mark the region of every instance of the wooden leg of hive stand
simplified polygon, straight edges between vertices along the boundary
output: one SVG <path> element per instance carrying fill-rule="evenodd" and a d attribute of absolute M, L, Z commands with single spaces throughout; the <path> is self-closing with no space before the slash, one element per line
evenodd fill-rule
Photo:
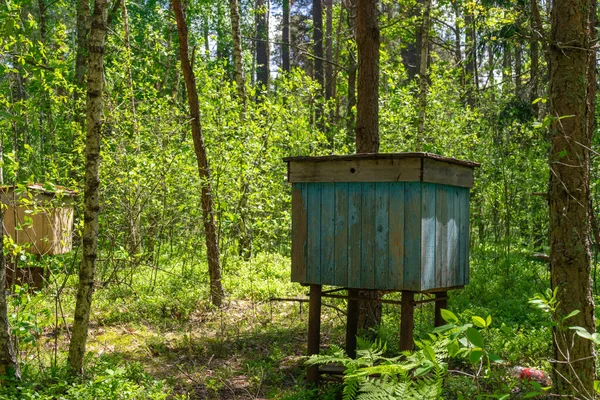
<path fill-rule="evenodd" d="M 435 304 L 435 313 L 434 326 L 437 327 L 441 326 L 445 324 L 445 322 L 441 315 L 441 309 L 447 309 L 447 292 L 443 291 L 445 292 L 440 292 L 435 294 L 436 299 Z"/>
<path fill-rule="evenodd" d="M 346 352 L 350 358 L 356 358 L 356 348 L 357 340 L 356 340 L 358 325 L 358 301 L 354 299 L 358 296 L 358 290 L 354 289 L 348 289 L 348 297 L 347 316 L 346 339 Z"/>
<path fill-rule="evenodd" d="M 413 346 L 414 311 L 414 292 L 410 291 L 402 291 L 401 300 L 401 315 L 400 338 L 400 351 L 412 350 Z"/>
<path fill-rule="evenodd" d="M 322 289 L 321 285 L 312 284 L 310 287 L 309 310 L 308 344 L 308 355 L 318 354 L 320 345 L 320 328 L 321 306 L 321 293 Z M 319 373 L 317 364 L 307 368 L 307 372 L 306 379 L 308 383 L 318 384 Z"/>

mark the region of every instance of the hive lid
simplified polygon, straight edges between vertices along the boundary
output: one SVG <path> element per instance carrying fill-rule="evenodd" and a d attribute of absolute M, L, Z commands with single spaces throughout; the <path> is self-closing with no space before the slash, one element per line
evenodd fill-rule
<path fill-rule="evenodd" d="M 288 183 L 304 182 L 427 182 L 472 188 L 474 184 L 473 169 L 481 164 L 475 162 L 440 156 L 435 154 L 418 152 L 420 153 L 374 153 L 347 155 L 336 155 L 311 157 L 307 156 L 287 157 L 283 159 L 288 165 Z"/>
<path fill-rule="evenodd" d="M 283 158 L 283 162 L 291 162 L 289 161 L 300 162 L 344 161 L 363 160 L 361 159 L 375 160 L 404 159 L 411 158 L 430 159 L 457 165 L 461 165 L 473 168 L 480 166 L 480 163 L 448 157 L 426 152 L 405 152 L 401 153 L 367 153 L 343 155 L 311 156 L 291 156 Z"/>

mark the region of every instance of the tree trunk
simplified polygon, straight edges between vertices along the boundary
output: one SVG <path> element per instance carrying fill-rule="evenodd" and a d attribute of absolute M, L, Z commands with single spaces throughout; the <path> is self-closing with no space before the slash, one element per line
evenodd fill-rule
<path fill-rule="evenodd" d="M 68 362 L 72 371 L 77 374 L 83 373 L 83 365 L 87 339 L 97 257 L 98 237 L 99 193 L 99 184 L 100 148 L 103 119 L 104 51 L 107 27 L 107 18 L 108 0 L 95 0 L 89 43 L 89 60 L 87 86 L 86 139 L 85 156 L 86 154 L 84 201 L 84 225 L 82 237 L 82 259 L 79 272 L 79 281 L 73 325 L 68 357 Z"/>
<path fill-rule="evenodd" d="M 379 149 L 378 116 L 379 55 L 379 30 L 377 18 L 377 0 L 357 0 L 357 11 L 356 18 L 358 58 L 358 90 L 356 136 L 356 153 L 377 153 Z"/>
<path fill-rule="evenodd" d="M 262 90 L 268 91 L 269 81 L 269 52 L 268 17 L 269 12 L 268 3 L 266 0 L 256 0 L 256 63 L 256 76 L 257 84 L 263 88 Z"/>
<path fill-rule="evenodd" d="M 229 0 L 230 8 L 230 13 L 232 33 L 233 43 L 233 56 L 235 73 L 236 87 L 238 96 L 243 105 L 244 111 L 246 108 L 246 100 L 245 81 L 243 67 L 243 60 L 242 45 L 239 8 L 238 4 L 238 0 Z"/>
<path fill-rule="evenodd" d="M 356 33 L 358 52 L 358 95 L 356 133 L 356 153 L 377 153 L 379 149 L 378 114 L 379 53 L 380 42 L 378 20 L 377 0 L 356 0 Z M 359 310 L 358 324 L 360 329 L 364 330 L 380 324 L 382 310 L 381 303 L 370 301 L 361 301 L 358 306 Z M 379 297 L 378 292 L 374 290 L 360 290 L 358 296 L 374 299 Z"/>
<path fill-rule="evenodd" d="M 427 100 L 427 91 L 428 83 L 427 68 L 428 64 L 427 62 L 429 50 L 429 36 L 430 18 L 431 0 L 425 0 L 423 4 L 422 16 L 421 35 L 420 61 L 419 64 L 419 111 L 417 128 L 416 149 L 418 152 L 422 151 L 422 145 L 424 138 L 425 123 Z"/>
<path fill-rule="evenodd" d="M 332 0 L 325 0 L 326 14 L 326 37 L 325 56 L 326 60 L 325 67 L 325 99 L 329 101 L 332 97 L 333 89 L 333 67 L 332 63 L 333 59 L 333 32 L 332 9 Z"/>
<path fill-rule="evenodd" d="M 347 4 L 348 22 L 348 26 L 353 40 L 346 41 L 349 60 L 348 65 L 348 85 L 346 118 L 347 134 L 348 138 L 348 142 L 355 142 L 355 113 L 354 108 L 356 105 L 356 91 L 357 65 L 355 53 L 356 29 L 356 5 L 355 0 L 348 0 Z"/>
<path fill-rule="evenodd" d="M 401 51 L 403 64 L 407 72 L 408 81 L 412 82 L 419 72 L 419 66 L 420 60 L 419 55 L 419 51 L 421 47 L 421 30 L 415 28 L 414 36 L 415 38 L 414 42 L 409 40 Z M 410 18 L 414 18 L 418 16 L 420 11 L 423 9 L 422 7 L 424 0 L 416 0 L 416 4 L 409 9 L 407 17 Z"/>
<path fill-rule="evenodd" d="M 189 57 L 188 42 L 188 31 L 180 0 L 172 0 L 172 7 L 175 14 L 178 30 L 180 59 L 188 96 L 190 110 L 192 134 L 197 161 L 199 174 L 201 181 L 201 198 L 207 253 L 207 259 L 210 278 L 210 293 L 212 305 L 221 306 L 224 294 L 221 279 L 220 257 L 216 227 L 214 219 L 214 210 L 210 170 L 203 138 L 201 125 L 198 94 L 196 88 L 196 83 Z"/>
<path fill-rule="evenodd" d="M 127 0 L 121 0 L 122 14 L 124 33 L 124 39 L 126 55 L 126 61 L 125 66 L 126 70 L 128 87 L 126 89 L 130 107 L 133 137 L 136 139 L 136 156 L 139 156 L 141 149 L 141 141 L 137 117 L 134 89 L 134 85 L 132 69 L 132 63 L 129 22 L 127 8 Z M 129 230 L 127 248 L 130 255 L 139 255 L 142 249 L 141 224 L 140 220 L 142 211 L 140 202 L 141 200 L 141 189 L 139 183 L 135 183 L 135 192 L 133 196 L 133 202 L 128 210 Z M 127 200 L 125 204 L 130 203 Z"/>
<path fill-rule="evenodd" d="M 520 43 L 516 43 L 514 51 L 515 63 L 515 96 L 520 99 L 522 96 L 522 48 Z"/>
<path fill-rule="evenodd" d="M 290 13 L 290 0 L 283 0 L 282 5 L 283 10 L 282 23 L 282 62 L 282 70 L 285 72 L 290 72 Z"/>
<path fill-rule="evenodd" d="M 558 289 L 557 295 L 558 303 L 557 314 L 559 318 L 577 309 L 580 313 L 566 321 L 569 325 L 582 327 L 591 333 L 595 332 L 594 305 L 590 275 L 590 217 L 589 213 L 590 153 L 594 111 L 595 81 L 595 54 L 591 32 L 595 32 L 595 0 L 554 0 L 552 8 L 552 29 L 549 49 L 550 67 L 550 115 L 563 118 L 552 125 L 552 145 L 550 155 L 550 185 L 549 196 L 550 218 L 550 254 L 552 287 Z M 557 362 L 553 363 L 553 380 L 557 394 L 567 397 L 594 398 L 595 350 L 593 342 L 575 335 L 572 331 L 555 329 L 555 358 Z"/>
<path fill-rule="evenodd" d="M 512 54 L 510 50 L 510 45 L 506 40 L 503 44 L 503 65 L 502 78 L 503 80 L 502 85 L 503 93 L 508 93 L 509 88 L 511 88 L 513 83 L 512 78 Z"/>
<path fill-rule="evenodd" d="M 465 39 L 466 43 L 465 56 L 466 60 L 465 77 L 465 83 L 467 94 L 467 101 L 472 107 L 475 102 L 475 94 L 478 90 L 478 82 L 476 69 L 477 63 L 476 40 L 476 36 L 474 24 L 474 18 L 471 12 L 465 12 L 464 18 L 465 20 Z"/>
<path fill-rule="evenodd" d="M 532 33 L 530 41 L 530 82 L 531 80 L 529 99 L 532 104 L 538 97 L 539 79 L 539 47 L 537 35 L 535 34 L 537 25 L 536 20 L 536 15 L 539 15 L 539 10 L 537 2 L 539 0 L 531 0 L 531 11 L 530 28 Z M 536 118 L 539 114 L 539 104 L 537 103 L 532 105 Z"/>
<path fill-rule="evenodd" d="M 77 88 L 73 93 L 74 106 L 74 120 L 79 127 L 81 134 L 85 131 L 85 113 L 84 106 L 80 100 L 83 95 L 85 88 L 85 81 L 88 52 L 89 24 L 90 15 L 89 0 L 77 0 L 76 25 L 77 46 L 75 64 L 75 81 Z"/>
<path fill-rule="evenodd" d="M 6 294 L 6 262 L 3 251 L 0 251 L 0 375 L 5 376 L 13 377 L 20 380 L 21 376 L 19 365 L 17 361 L 10 331 L 8 316 Z M 4 230 L 0 228 L 0 243 L 3 243 Z M 4 212 L 0 209 L 0 220 L 3 220 Z"/>
<path fill-rule="evenodd" d="M 323 96 L 324 82 L 323 59 L 323 30 L 322 7 L 322 0 L 312 0 L 313 26 L 313 77 L 318 84 L 318 93 L 316 101 L 315 114 L 315 119 L 318 129 L 322 131 L 324 127 L 323 112 Z"/>

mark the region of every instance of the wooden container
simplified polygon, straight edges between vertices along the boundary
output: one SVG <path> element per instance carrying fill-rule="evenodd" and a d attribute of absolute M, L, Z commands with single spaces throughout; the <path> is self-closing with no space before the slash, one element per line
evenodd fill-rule
<path fill-rule="evenodd" d="M 73 200 L 75 192 L 57 186 L 55 190 L 49 190 L 38 184 L 27 185 L 26 191 L 17 192 L 14 186 L 5 186 L 0 189 L 0 199 L 6 206 L 3 219 L 4 233 L 12 238 L 16 244 L 23 246 L 31 254 L 46 255 L 62 254 L 71 251 L 72 247 L 73 213 Z"/>
<path fill-rule="evenodd" d="M 351 288 L 408 291 L 441 291 L 464 286 L 469 281 L 469 189 L 474 185 L 473 170 L 479 164 L 425 153 L 398 153 L 394 154 L 369 154 L 316 157 L 291 157 L 283 159 L 288 163 L 288 182 L 292 183 L 292 281 L 304 284 L 329 285 Z"/>

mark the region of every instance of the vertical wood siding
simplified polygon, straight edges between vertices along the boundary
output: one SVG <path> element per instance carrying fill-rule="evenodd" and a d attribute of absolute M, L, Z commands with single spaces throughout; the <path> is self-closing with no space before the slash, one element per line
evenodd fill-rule
<path fill-rule="evenodd" d="M 292 281 L 311 284 L 322 284 L 354 288 L 421 291 L 440 289 L 468 284 L 469 230 L 469 188 L 421 182 L 352 182 L 320 183 L 293 183 L 292 192 Z"/>

